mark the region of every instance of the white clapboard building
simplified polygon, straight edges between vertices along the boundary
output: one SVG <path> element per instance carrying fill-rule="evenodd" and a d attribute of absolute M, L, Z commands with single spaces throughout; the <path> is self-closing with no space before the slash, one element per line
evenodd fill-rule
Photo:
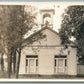
<path fill-rule="evenodd" d="M 54 9 L 46 9 L 44 10 L 40 10 L 41 21 L 42 25 L 41 23 L 41 29 L 36 32 L 36 33 L 31 36 L 34 37 L 38 35 L 40 34 L 38 33 L 43 33 L 41 34 L 45 35 L 45 38 L 38 40 L 40 41 L 35 41 L 33 44 L 24 46 L 22 50 L 21 56 L 21 60 L 20 65 L 19 74 L 30 74 L 47 75 L 77 75 L 77 62 L 76 53 L 77 53 L 75 45 L 72 43 L 67 46 L 67 48 L 65 48 L 65 46 L 61 44 L 61 40 L 59 34 L 55 31 L 53 29 L 53 22 L 55 13 Z M 24 41 L 27 42 L 27 41 L 28 40 Z"/>

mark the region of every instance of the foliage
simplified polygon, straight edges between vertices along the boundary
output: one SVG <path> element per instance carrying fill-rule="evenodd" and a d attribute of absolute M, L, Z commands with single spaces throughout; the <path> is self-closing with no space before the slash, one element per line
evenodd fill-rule
<path fill-rule="evenodd" d="M 5 5 L 7 6 L 1 5 L 0 8 L 0 47 L 1 45 L 0 50 L 1 54 L 2 52 L 4 53 L 5 51 L 5 49 L 8 57 L 8 73 L 10 78 L 11 70 L 12 54 L 14 51 L 15 50 L 17 51 L 19 56 L 18 55 L 17 70 L 17 74 L 18 76 L 19 68 L 20 61 L 21 49 L 22 42 L 24 39 L 24 35 L 34 27 L 32 26 L 35 26 L 36 25 L 34 21 L 35 19 L 35 15 L 37 14 L 31 12 L 35 10 L 34 9 L 32 6 L 26 6 L 26 7 L 24 5 L 20 6 L 22 5 Z M 26 10 L 25 8 L 26 8 L 28 9 Z"/>
<path fill-rule="evenodd" d="M 17 69 L 15 69 L 14 68 L 14 72 L 16 70 L 16 78 L 18 78 L 19 68 L 20 65 L 21 51 L 23 47 L 22 45 L 24 41 L 24 36 L 30 32 L 28 31 L 32 31 L 32 29 L 37 27 L 36 20 L 36 15 L 37 13 L 35 12 L 35 8 L 31 6 L 17 5 L 5 5 L 0 6 L 0 12 L 1 10 L 0 15 L 0 46 L 3 46 L 1 47 L 0 47 L 0 51 L 1 53 L 4 52 L 2 53 L 6 52 L 8 60 L 8 77 L 10 78 L 12 70 L 12 66 L 12 62 L 15 62 L 13 65 L 15 66 L 13 67 Z M 28 45 L 34 42 L 35 41 L 40 40 L 38 39 L 43 39 L 44 37 L 42 33 L 40 33 L 40 34 L 34 37 L 30 36 L 26 42 L 27 42 L 26 44 Z M 16 51 L 17 52 L 17 56 L 16 58 Z M 18 62 L 14 61 L 16 60 L 17 57 L 17 61 Z"/>
<path fill-rule="evenodd" d="M 84 57 L 84 27 L 83 29 L 84 25 L 84 6 L 80 5 L 82 6 L 78 5 L 73 6 L 75 5 L 71 6 L 69 6 L 65 11 L 65 12 L 62 16 L 63 18 L 60 31 L 60 35 L 62 40 L 62 44 L 66 43 L 64 44 L 70 43 L 70 40 L 72 36 L 77 40 L 74 41 L 78 48 L 76 49 L 78 50 L 77 54 L 80 59 L 80 55 L 83 59 Z M 83 62 L 84 62 L 84 59 L 80 60 Z"/>

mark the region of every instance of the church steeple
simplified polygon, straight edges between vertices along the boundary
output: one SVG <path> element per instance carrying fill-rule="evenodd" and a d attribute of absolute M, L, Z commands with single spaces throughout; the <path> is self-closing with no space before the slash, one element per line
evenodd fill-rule
<path fill-rule="evenodd" d="M 42 19 L 41 23 L 41 27 L 43 27 L 47 26 L 51 28 L 53 28 L 53 16 L 55 13 L 54 9 L 43 9 L 45 10 L 40 10 L 41 18 Z"/>

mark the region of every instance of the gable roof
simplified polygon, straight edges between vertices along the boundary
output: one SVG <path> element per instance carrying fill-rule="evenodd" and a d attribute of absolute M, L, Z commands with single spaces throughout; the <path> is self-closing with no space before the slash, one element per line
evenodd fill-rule
<path fill-rule="evenodd" d="M 48 29 L 49 30 L 51 31 L 60 37 L 59 33 L 58 33 L 52 29 L 46 26 L 36 32 L 32 34 L 22 42 L 24 43 L 28 42 L 26 45 L 31 43 L 31 38 L 32 38 L 36 35 L 43 31 L 44 30 Z M 76 45 L 74 42 L 70 41 L 71 45 L 77 46 Z M 69 43 L 68 47 L 70 45 Z"/>
<path fill-rule="evenodd" d="M 58 35 L 60 34 L 58 33 L 52 29 L 46 26 L 46 27 L 43 28 L 32 34 L 27 38 L 26 37 L 25 41 L 29 39 L 30 38 L 31 38 L 44 30 L 47 29 Z"/>
<path fill-rule="evenodd" d="M 32 36 L 37 34 L 41 32 L 46 29 L 47 29 L 58 35 L 59 35 L 57 32 L 50 28 L 46 26 L 44 27 L 38 31 L 33 34 L 32 35 Z"/>
<path fill-rule="evenodd" d="M 57 32 L 50 28 L 46 26 L 36 32 L 32 34 L 24 40 L 23 39 L 23 43 L 30 41 L 28 42 L 31 43 L 30 40 L 32 38 L 36 35 L 43 31 L 44 30 L 48 29 L 49 30 L 56 34 L 57 35 L 59 35 Z"/>

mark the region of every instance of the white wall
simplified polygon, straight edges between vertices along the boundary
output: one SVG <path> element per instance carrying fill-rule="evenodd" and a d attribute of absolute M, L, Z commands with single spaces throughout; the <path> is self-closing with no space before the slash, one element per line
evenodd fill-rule
<path fill-rule="evenodd" d="M 27 47 L 27 46 L 23 48 L 22 52 L 21 56 L 22 54 L 21 58 L 20 69 L 19 74 L 27 74 L 25 73 L 26 69 L 25 71 L 26 65 L 25 67 L 26 63 L 26 55 L 38 55 L 38 62 L 39 60 L 38 66 L 39 64 L 38 69 L 39 67 L 38 72 L 39 70 L 38 74 L 44 75 L 48 74 L 46 75 L 50 75 L 52 74 L 53 76 L 54 72 L 54 57 L 55 55 L 59 55 L 60 53 L 61 48 L 65 48 L 61 45 L 61 41 L 59 36 L 50 30 L 48 29 L 46 29 L 42 31 L 42 33 L 47 35 L 47 40 L 43 39 L 39 41 L 41 41 L 41 44 L 38 43 L 40 42 L 37 42 L 33 43 L 33 46 L 36 45 L 40 46 L 39 45 L 43 46 L 42 45 L 46 47 L 39 47 L 40 48 L 36 47 L 33 47 L 35 50 L 34 52 L 32 49 L 32 47 L 31 47 Z M 68 70 L 67 74 L 70 75 L 76 75 L 77 73 L 77 68 L 76 53 L 76 49 L 74 48 L 69 47 L 69 48 L 64 50 L 62 54 L 63 55 L 67 55 L 67 62 Z M 47 47 L 48 46 L 52 45 L 50 46 L 56 45 L 53 47 Z M 70 54 L 68 54 L 68 51 L 70 51 Z M 38 48 L 37 50 L 34 48 Z"/>
<path fill-rule="evenodd" d="M 38 65 L 38 72 L 39 70 L 38 74 L 45 75 L 53 75 L 54 73 L 54 57 L 55 55 L 59 55 L 60 52 L 59 52 L 61 48 L 61 47 L 50 48 L 46 49 L 48 48 L 43 49 L 45 48 L 39 48 L 39 50 L 41 51 L 37 52 L 37 54 L 34 52 L 32 50 L 30 46 L 30 48 L 26 47 L 26 48 L 22 50 L 22 53 L 20 67 L 20 72 L 18 73 L 22 74 L 26 74 L 26 69 L 25 71 L 26 65 L 25 67 L 26 63 L 25 65 L 26 61 L 25 58 L 26 60 L 26 55 L 38 55 L 38 63 L 39 67 Z M 70 75 L 77 75 L 77 71 L 76 56 L 76 49 L 72 48 L 68 48 L 70 49 L 66 49 L 64 52 L 64 55 L 67 55 L 67 60 L 68 64 L 67 62 L 68 70 L 67 74 Z M 70 55 L 68 55 L 68 50 L 70 50 Z"/>
<path fill-rule="evenodd" d="M 32 44 L 33 45 L 53 45 L 57 45 L 57 46 L 61 44 L 61 42 L 60 38 L 57 33 L 55 33 L 48 29 L 43 30 L 41 33 L 47 36 L 46 37 L 46 38 L 40 40 L 40 42 L 42 44 L 39 44 L 39 42 L 37 42 L 37 41 Z"/>
<path fill-rule="evenodd" d="M 76 52 L 77 54 L 76 50 L 77 52 L 76 48 L 73 48 L 69 47 L 70 53 L 71 54 L 67 56 L 68 58 L 68 74 L 71 75 L 77 75 L 77 61 Z"/>
<path fill-rule="evenodd" d="M 46 74 L 52 75 L 54 72 L 54 60 L 53 49 L 51 53 L 51 49 L 41 49 L 40 53 L 39 54 L 39 74 L 44 75 L 48 75 Z"/>

